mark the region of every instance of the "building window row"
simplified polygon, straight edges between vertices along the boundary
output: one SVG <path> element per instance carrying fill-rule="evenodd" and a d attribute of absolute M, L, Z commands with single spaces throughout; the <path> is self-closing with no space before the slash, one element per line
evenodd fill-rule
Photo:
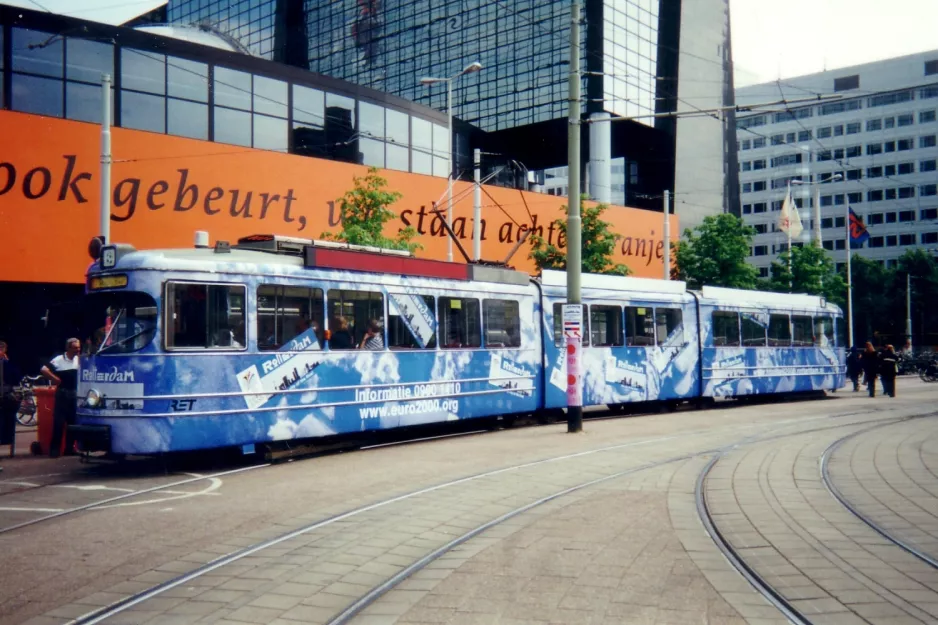
<path fill-rule="evenodd" d="M 121 127 L 267 150 L 292 153 L 443 177 L 448 176 L 449 132 L 445 126 L 372 103 L 270 77 L 173 56 L 77 38 L 64 38 L 40 31 L 12 27 L 12 51 L 10 67 L 12 89 L 3 103 L 16 111 L 96 123 L 101 121 L 101 76 L 106 73 L 116 77 L 112 95 L 112 121 Z"/>

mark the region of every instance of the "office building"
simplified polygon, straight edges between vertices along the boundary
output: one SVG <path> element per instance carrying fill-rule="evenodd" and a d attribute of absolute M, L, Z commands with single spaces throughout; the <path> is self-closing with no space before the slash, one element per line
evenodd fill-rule
<path fill-rule="evenodd" d="M 550 189 L 542 171 L 566 165 L 567 94 L 570 20 L 569 0 L 471 0 L 407 0 L 391 4 L 377 0 L 340 0 L 329 2 L 290 0 L 170 0 L 166 15 L 171 24 L 207 23 L 237 39 L 256 55 L 353 82 L 441 110 L 446 110 L 446 85 L 423 85 L 421 77 L 453 77 L 471 62 L 480 62 L 484 70 L 453 81 L 453 109 L 459 122 L 454 147 L 454 175 L 467 177 L 471 170 L 473 146 L 488 152 L 483 165 L 501 165 L 499 155 L 508 152 Z M 733 103 L 728 0 L 582 0 L 581 53 L 583 116 L 592 121 L 583 130 L 584 188 L 593 198 L 660 210 L 663 189 L 675 191 L 677 212 L 689 227 L 698 224 L 705 215 L 737 210 L 732 112 L 721 121 L 712 118 L 680 119 L 654 118 L 655 113 L 698 110 Z M 613 183 L 612 166 L 633 173 Z M 601 123 L 604 115 L 630 120 Z"/>
<path fill-rule="evenodd" d="M 815 222 L 813 206 L 814 185 L 819 183 L 820 227 L 824 245 L 839 266 L 845 262 L 845 220 L 848 205 L 867 223 L 871 239 L 858 253 L 890 267 L 906 250 L 918 247 L 938 250 L 938 120 L 938 50 L 738 89 L 735 96 L 740 106 L 778 100 L 803 101 L 777 111 L 739 115 L 737 126 L 740 192 L 744 220 L 757 229 L 750 260 L 766 278 L 772 261 L 787 248 L 787 237 L 776 228 L 782 200 L 791 181 L 812 183 L 792 187 L 805 230 L 795 245 L 809 242 Z M 804 103 L 804 99 L 825 98 L 819 103 Z"/>

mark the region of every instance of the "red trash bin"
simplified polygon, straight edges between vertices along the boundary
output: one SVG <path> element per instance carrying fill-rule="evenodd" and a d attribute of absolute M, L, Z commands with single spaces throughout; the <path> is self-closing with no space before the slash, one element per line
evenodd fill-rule
<path fill-rule="evenodd" d="M 46 387 L 34 387 L 33 390 L 36 398 L 37 410 L 37 422 L 38 450 L 32 450 L 38 455 L 49 455 L 52 439 L 54 419 L 55 391 L 55 387 L 48 386 Z M 65 437 L 63 432 L 60 455 L 64 454 L 65 444 Z"/>

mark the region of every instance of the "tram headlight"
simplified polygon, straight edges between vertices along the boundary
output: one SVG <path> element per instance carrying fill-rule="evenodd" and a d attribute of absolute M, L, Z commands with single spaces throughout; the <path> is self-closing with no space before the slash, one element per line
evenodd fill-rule
<path fill-rule="evenodd" d="M 99 392 L 94 389 L 90 389 L 87 394 L 85 400 L 87 406 L 93 408 L 97 408 L 101 401 L 101 396 Z"/>

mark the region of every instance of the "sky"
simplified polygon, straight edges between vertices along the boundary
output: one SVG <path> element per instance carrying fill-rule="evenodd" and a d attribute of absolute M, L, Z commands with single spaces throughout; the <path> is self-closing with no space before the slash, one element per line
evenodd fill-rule
<path fill-rule="evenodd" d="M 904 55 L 938 49 L 938 0 L 730 0 L 733 61 L 736 68 L 736 87 L 782 79 Z"/>
<path fill-rule="evenodd" d="M 733 38 L 732 43 L 737 87 L 869 62 L 938 48 L 938 0 L 730 0 Z M 6 0 L 0 0 L 4 4 L 13 4 L 35 9 L 43 8 L 75 17 L 118 24 L 159 5 L 165 0 Z"/>

